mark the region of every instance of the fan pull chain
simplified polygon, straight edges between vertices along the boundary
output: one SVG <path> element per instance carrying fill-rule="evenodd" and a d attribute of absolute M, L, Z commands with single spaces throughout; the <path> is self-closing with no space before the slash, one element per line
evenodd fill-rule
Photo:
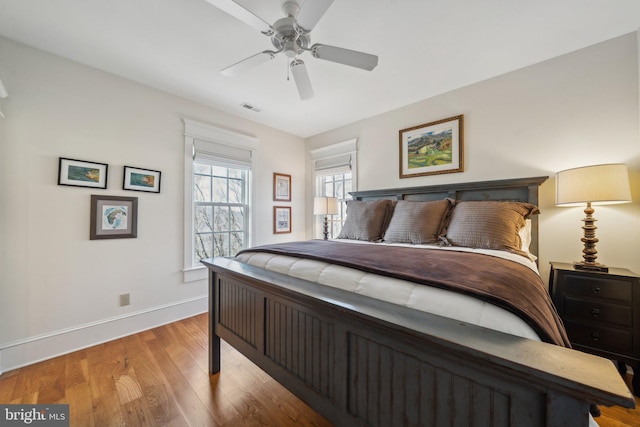
<path fill-rule="evenodd" d="M 290 68 L 288 58 L 285 62 L 287 70 L 287 81 L 290 81 Z"/>

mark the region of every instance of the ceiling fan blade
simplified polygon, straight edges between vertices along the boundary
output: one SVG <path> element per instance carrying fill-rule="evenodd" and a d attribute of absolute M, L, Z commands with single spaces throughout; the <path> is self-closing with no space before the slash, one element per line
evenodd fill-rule
<path fill-rule="evenodd" d="M 291 62 L 290 67 L 301 99 L 306 100 L 310 99 L 314 97 L 314 93 L 306 67 L 302 60 L 295 59 Z"/>
<path fill-rule="evenodd" d="M 311 31 L 329 8 L 334 0 L 306 0 L 302 6 L 296 18 L 298 26 L 305 30 L 307 33 Z"/>
<path fill-rule="evenodd" d="M 314 44 L 310 49 L 314 57 L 370 71 L 376 67 L 378 63 L 378 56 L 352 50 L 337 47 L 328 45 Z"/>
<path fill-rule="evenodd" d="M 239 4 L 231 0 L 204 0 L 232 16 L 268 36 L 270 36 L 274 34 L 273 30 L 269 24 Z"/>
<path fill-rule="evenodd" d="M 220 71 L 225 77 L 235 77 L 240 74 L 250 69 L 263 63 L 267 62 L 275 57 L 275 52 L 269 51 L 264 51 L 249 57 L 230 66 Z"/>

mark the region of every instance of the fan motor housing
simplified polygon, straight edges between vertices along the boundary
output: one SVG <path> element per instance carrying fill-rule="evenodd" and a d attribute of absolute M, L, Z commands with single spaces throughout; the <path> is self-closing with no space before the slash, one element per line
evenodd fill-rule
<path fill-rule="evenodd" d="M 303 49 L 307 49 L 310 43 L 310 38 L 308 34 L 305 34 L 298 31 L 295 17 L 289 16 L 275 22 L 272 27 L 275 33 L 271 38 L 272 43 L 276 49 L 284 51 L 285 55 L 292 57 L 298 54 Z"/>

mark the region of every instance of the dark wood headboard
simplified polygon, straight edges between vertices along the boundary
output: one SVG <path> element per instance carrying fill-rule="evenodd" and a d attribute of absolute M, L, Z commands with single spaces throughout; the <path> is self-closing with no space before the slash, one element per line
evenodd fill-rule
<path fill-rule="evenodd" d="M 355 200 L 372 200 L 381 199 L 422 201 L 439 200 L 446 198 L 451 198 L 457 200 L 493 200 L 526 202 L 538 205 L 538 190 L 540 185 L 547 180 L 548 176 L 519 178 L 511 179 L 434 185 L 430 186 L 395 188 L 378 190 L 356 191 L 350 193 Z M 534 255 L 539 256 L 538 237 L 538 215 L 533 215 L 532 220 L 532 241 L 529 249 Z"/>

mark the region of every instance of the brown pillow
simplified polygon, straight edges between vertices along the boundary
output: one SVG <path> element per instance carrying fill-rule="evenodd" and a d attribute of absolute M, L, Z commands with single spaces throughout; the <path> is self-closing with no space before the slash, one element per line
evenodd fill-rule
<path fill-rule="evenodd" d="M 389 225 L 384 234 L 384 241 L 392 243 L 430 244 L 437 243 L 443 220 L 451 206 L 449 199 L 434 201 L 398 201 L 393 212 Z"/>
<path fill-rule="evenodd" d="M 346 239 L 372 241 L 378 241 L 382 239 L 383 228 L 390 205 L 390 200 L 358 201 L 351 200 L 346 202 L 347 204 L 346 219 L 341 231 L 336 239 Z"/>
<path fill-rule="evenodd" d="M 475 248 L 505 250 L 522 254 L 522 243 L 519 234 L 520 229 L 525 225 L 525 219 L 540 212 L 536 206 L 528 203 L 495 201 L 463 201 L 455 204 L 444 234 L 439 240 L 450 246 L 461 246 Z"/>

